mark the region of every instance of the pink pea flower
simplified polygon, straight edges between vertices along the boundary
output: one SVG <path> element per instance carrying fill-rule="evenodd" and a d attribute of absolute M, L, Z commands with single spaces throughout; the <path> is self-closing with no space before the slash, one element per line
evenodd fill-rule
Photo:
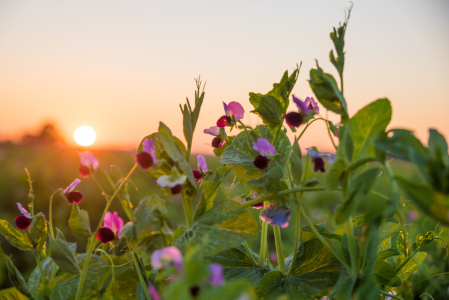
<path fill-rule="evenodd" d="M 152 299 L 153 300 L 161 300 L 161 298 L 159 294 L 154 286 L 150 284 L 149 289 L 148 287 L 148 292 Z"/>
<path fill-rule="evenodd" d="M 274 251 L 272 251 L 269 256 L 269 258 L 272 263 L 276 263 L 277 261 L 277 253 Z"/>
<path fill-rule="evenodd" d="M 99 161 L 91 152 L 85 151 L 82 152 L 78 152 L 81 164 L 79 168 L 79 172 L 80 176 L 85 177 L 83 178 L 87 177 L 94 171 L 99 167 Z"/>
<path fill-rule="evenodd" d="M 182 269 L 182 261 L 183 257 L 180 251 L 176 246 L 170 246 L 165 248 L 154 251 L 151 257 L 151 263 L 152 267 L 158 270 L 169 267 L 174 267 L 181 271 Z"/>
<path fill-rule="evenodd" d="M 417 210 L 413 210 L 409 212 L 408 215 L 411 220 L 414 221 L 418 219 L 420 215 L 419 212 L 415 211 Z"/>
<path fill-rule="evenodd" d="M 262 169 L 266 169 L 270 160 L 268 157 L 274 155 L 275 153 L 275 149 L 273 145 L 271 145 L 269 141 L 265 139 L 261 138 L 258 138 L 257 143 L 252 143 L 253 145 L 253 150 L 254 150 L 260 153 L 260 155 L 256 156 L 256 157 L 253 163 L 257 168 Z"/>
<path fill-rule="evenodd" d="M 17 228 L 21 230 L 27 230 L 30 226 L 32 222 L 32 219 L 30 215 L 23 207 L 20 203 L 17 203 L 17 205 L 19 209 L 22 214 L 22 216 L 17 216 L 14 221 Z"/>
<path fill-rule="evenodd" d="M 147 169 L 151 167 L 152 165 L 157 163 L 157 161 L 155 149 L 152 138 L 147 138 L 142 142 L 143 151 L 136 154 L 135 159 L 142 169 Z"/>
<path fill-rule="evenodd" d="M 260 215 L 260 219 L 264 222 L 269 224 L 273 226 L 277 225 L 282 228 L 284 228 L 288 227 L 291 212 L 291 208 L 285 207 L 287 206 L 280 207 L 274 202 L 270 202 L 265 208 Z"/>
<path fill-rule="evenodd" d="M 284 117 L 288 125 L 292 127 L 298 127 L 310 118 L 314 114 L 319 112 L 319 108 L 313 97 L 307 97 L 304 102 L 297 98 L 293 94 L 293 102 L 298 106 L 298 112 L 291 112 L 287 113 Z"/>
<path fill-rule="evenodd" d="M 123 220 L 119 217 L 117 212 L 111 213 L 112 212 L 107 212 L 104 218 L 103 223 L 103 227 L 101 227 L 97 235 L 97 239 L 103 243 L 107 243 L 117 238 L 120 239 L 121 237 L 121 232 L 123 228 Z"/>
<path fill-rule="evenodd" d="M 83 197 L 81 193 L 78 191 L 73 190 L 75 189 L 75 188 L 81 181 L 80 179 L 76 178 L 65 190 L 64 188 L 64 193 L 68 200 L 70 204 L 77 203 L 78 205 L 81 201 Z"/>
<path fill-rule="evenodd" d="M 314 172 L 318 172 L 319 171 L 324 173 L 325 171 L 324 166 L 324 162 L 323 157 L 328 157 L 329 159 L 329 163 L 333 163 L 335 156 L 327 152 L 323 153 L 318 152 L 315 147 L 310 147 L 312 148 L 306 148 L 308 154 L 312 159 L 314 163 Z"/>
<path fill-rule="evenodd" d="M 198 155 L 197 157 L 197 161 L 198 169 L 200 170 L 193 170 L 193 174 L 195 179 L 195 182 L 200 182 L 203 177 L 204 177 L 208 170 L 207 167 L 207 165 L 205 157 L 201 155 Z"/>
<path fill-rule="evenodd" d="M 219 127 L 232 126 L 238 121 L 244 118 L 244 110 L 240 103 L 233 101 L 227 105 L 227 104 L 223 102 L 224 109 L 225 113 L 217 122 L 217 126 Z"/>
<path fill-rule="evenodd" d="M 223 284 L 225 280 L 223 273 L 223 267 L 220 265 L 216 263 L 213 263 L 209 265 L 210 275 L 207 282 L 215 286 L 218 286 Z"/>

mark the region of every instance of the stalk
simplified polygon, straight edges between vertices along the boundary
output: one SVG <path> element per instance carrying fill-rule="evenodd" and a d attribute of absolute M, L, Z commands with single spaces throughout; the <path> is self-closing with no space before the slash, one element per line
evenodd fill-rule
<path fill-rule="evenodd" d="M 184 193 L 182 192 L 181 191 L 181 195 L 183 207 L 186 219 L 186 222 L 189 229 L 192 226 L 193 222 L 192 209 L 191 205 L 185 197 Z"/>
<path fill-rule="evenodd" d="M 132 258 L 133 258 L 134 265 L 138 274 L 140 285 L 141 283 L 142 288 L 144 291 L 145 296 L 147 300 L 152 300 L 148 292 L 148 288 L 145 280 L 143 277 L 143 275 L 139 266 L 140 265 L 135 256 L 133 252 L 132 254 Z"/>
<path fill-rule="evenodd" d="M 248 256 L 252 262 L 254 266 L 257 266 L 258 264 L 255 260 L 249 248 L 247 241 L 244 241 L 244 245 L 248 254 Z"/>
<path fill-rule="evenodd" d="M 237 121 L 242 125 L 249 139 L 253 141 L 255 144 L 256 142 L 252 136 L 250 134 L 246 127 L 242 122 L 241 120 Z"/>
<path fill-rule="evenodd" d="M 40 259 L 37 253 L 35 251 L 34 253 L 35 257 L 42 279 L 42 283 L 43 282 L 45 281 L 46 277 L 44 273 Z"/>
<path fill-rule="evenodd" d="M 351 270 L 350 274 L 355 275 L 358 271 L 358 261 L 357 250 L 354 235 L 352 221 L 352 217 L 350 216 L 346 222 L 346 232 L 348 240 L 349 251 L 351 263 Z M 344 181 L 343 186 L 343 198 L 345 202 L 347 199 L 348 188 L 349 182 L 349 174 L 350 173 L 346 172 L 343 181 Z"/>
<path fill-rule="evenodd" d="M 276 133 L 274 143 L 273 141 L 273 146 L 276 148 L 280 134 L 281 130 L 282 130 L 283 122 L 282 120 L 282 123 L 279 124 L 279 128 Z"/>
<path fill-rule="evenodd" d="M 31 203 L 31 215 L 34 216 L 34 194 L 33 190 L 31 177 L 29 172 L 27 168 L 25 168 L 25 170 L 27 174 L 28 179 L 27 179 L 29 186 L 29 190 L 28 197 Z"/>
<path fill-rule="evenodd" d="M 86 254 L 87 255 L 81 273 L 80 280 L 77 291 L 75 300 L 80 300 L 81 298 L 84 283 L 88 267 L 92 253 L 96 244 L 95 239 L 102 224 L 106 213 L 108 211 L 113 199 L 116 197 L 123 185 L 134 171 L 137 166 L 137 162 L 123 180 L 115 191 L 113 195 L 109 199 L 104 210 L 97 227 L 90 241 L 90 245 Z"/>
<path fill-rule="evenodd" d="M 263 267 L 266 263 L 267 247 L 267 239 L 268 223 L 262 221 L 261 243 L 260 250 L 259 262 Z"/>
<path fill-rule="evenodd" d="M 276 251 L 279 269 L 284 275 L 285 273 L 284 258 L 283 253 L 282 242 L 280 228 L 278 225 L 274 225 L 273 228 L 275 240 Z"/>

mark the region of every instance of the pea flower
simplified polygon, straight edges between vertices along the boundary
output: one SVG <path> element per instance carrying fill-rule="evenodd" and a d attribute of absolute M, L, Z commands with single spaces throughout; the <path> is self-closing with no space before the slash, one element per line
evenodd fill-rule
<path fill-rule="evenodd" d="M 32 219 L 30 215 L 23 207 L 20 203 L 17 203 L 17 205 L 19 209 L 22 214 L 22 216 L 17 216 L 14 221 L 17 228 L 21 230 L 27 230 L 30 226 L 32 222 Z"/>
<path fill-rule="evenodd" d="M 210 275 L 208 279 L 208 283 L 213 284 L 211 285 L 217 286 L 222 285 L 224 282 L 223 267 L 220 265 L 216 263 L 213 263 L 209 265 Z"/>
<path fill-rule="evenodd" d="M 81 180 L 77 178 L 65 189 L 64 190 L 64 194 L 67 198 L 70 204 L 73 204 L 74 202 L 78 204 L 80 203 L 83 197 L 81 193 L 78 191 L 73 190 L 75 189 L 75 188 L 81 181 Z"/>
<path fill-rule="evenodd" d="M 298 106 L 298 112 L 291 112 L 287 113 L 284 117 L 288 125 L 292 127 L 298 127 L 302 124 L 309 120 L 314 114 L 319 112 L 319 108 L 313 97 L 307 97 L 304 102 L 297 98 L 293 94 L 293 102 Z"/>
<path fill-rule="evenodd" d="M 107 243 L 115 239 L 120 239 L 121 237 L 121 232 L 123 228 L 123 220 L 119 217 L 117 212 L 111 213 L 112 212 L 107 212 L 104 218 L 103 223 L 103 227 L 100 228 L 97 235 L 97 239 L 103 243 Z"/>
<path fill-rule="evenodd" d="M 244 110 L 240 103 L 233 101 L 228 104 L 228 106 L 224 101 L 223 104 L 225 113 L 226 114 L 219 118 L 217 122 L 217 126 L 220 127 L 231 126 L 235 125 L 236 122 L 244 118 Z"/>
<path fill-rule="evenodd" d="M 161 298 L 159 294 L 154 286 L 150 284 L 148 290 L 149 295 L 151 296 L 152 300 L 161 300 Z"/>
<path fill-rule="evenodd" d="M 183 257 L 180 251 L 176 246 L 170 246 L 165 248 L 154 251 L 151 257 L 151 264 L 153 268 L 159 270 L 163 268 L 172 267 L 176 267 L 180 272 L 182 269 L 182 261 Z"/>
<path fill-rule="evenodd" d="M 201 155 L 198 155 L 197 157 L 197 161 L 198 169 L 200 170 L 193 170 L 193 174 L 195 179 L 195 182 L 200 182 L 203 177 L 204 177 L 208 170 L 207 167 L 207 165 L 205 157 Z"/>
<path fill-rule="evenodd" d="M 419 212 L 415 211 L 417 210 L 412 210 L 408 213 L 408 217 L 413 221 L 417 220 L 418 219 L 420 215 Z"/>
<path fill-rule="evenodd" d="M 85 151 L 82 152 L 78 152 L 79 157 L 80 159 L 80 163 L 79 172 L 80 176 L 84 178 L 87 177 L 94 171 L 99 167 L 99 161 L 91 152 Z"/>
<path fill-rule="evenodd" d="M 257 209 L 262 209 L 264 205 L 264 204 L 262 201 L 261 203 L 253 205 L 252 204 L 252 208 Z M 256 194 L 253 194 L 250 198 L 250 200 L 253 200 L 259 198 L 260 196 Z"/>
<path fill-rule="evenodd" d="M 146 138 L 142 143 L 143 151 L 136 154 L 135 160 L 139 165 L 142 169 L 147 169 L 151 167 L 152 165 L 157 163 L 157 160 L 155 150 L 155 146 L 154 146 L 152 138 Z"/>
<path fill-rule="evenodd" d="M 265 222 L 273 226 L 277 225 L 282 228 L 284 228 L 288 227 L 291 212 L 291 208 L 285 207 L 287 206 L 280 207 L 274 202 L 270 202 L 261 213 L 260 215 L 260 219 L 264 222 Z"/>
<path fill-rule="evenodd" d="M 329 159 L 329 163 L 333 163 L 335 156 L 327 152 L 323 153 L 318 152 L 315 147 L 311 147 L 306 149 L 308 154 L 312 159 L 314 164 L 314 172 L 318 172 L 319 171 L 324 173 L 325 171 L 324 166 L 324 162 L 323 157 L 328 157 Z"/>
<path fill-rule="evenodd" d="M 183 175 L 180 174 L 175 165 L 174 167 L 172 167 L 170 175 L 163 175 L 158 178 L 156 182 L 159 186 L 163 187 L 167 187 L 171 188 L 171 192 L 174 196 L 174 194 L 178 194 L 181 192 L 182 188 L 182 184 L 186 181 L 187 177 Z"/>
<path fill-rule="evenodd" d="M 208 134 L 215 136 L 213 140 L 212 141 L 212 146 L 215 148 L 220 148 L 227 142 L 221 138 L 220 135 L 220 128 L 217 126 L 213 126 L 207 129 L 204 129 L 203 133 Z"/>
<path fill-rule="evenodd" d="M 275 150 L 274 146 L 270 144 L 271 143 L 267 140 L 262 138 L 258 138 L 257 143 L 252 143 L 253 145 L 253 150 L 254 150 L 260 153 L 260 155 L 256 156 L 256 157 L 253 163 L 257 168 L 262 169 L 266 169 L 270 160 L 268 157 L 273 155 L 275 154 Z"/>
<path fill-rule="evenodd" d="M 398 294 L 394 291 L 389 291 L 389 294 L 396 295 Z M 392 297 L 388 296 L 387 297 L 386 295 L 385 300 L 392 300 Z"/>

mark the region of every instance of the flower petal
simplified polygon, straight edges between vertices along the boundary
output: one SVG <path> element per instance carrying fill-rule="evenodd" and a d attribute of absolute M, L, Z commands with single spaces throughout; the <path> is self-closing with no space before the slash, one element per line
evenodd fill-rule
<path fill-rule="evenodd" d="M 151 155 L 152 159 L 153 159 L 153 163 L 156 164 L 157 162 L 156 154 L 155 149 L 154 142 L 153 144 L 152 138 L 148 138 L 144 140 L 142 144 L 143 150 L 145 152 Z"/>
<path fill-rule="evenodd" d="M 258 152 L 263 156 L 268 157 L 268 155 L 274 155 L 275 153 L 275 148 L 273 145 L 272 146 L 268 140 L 262 138 L 258 138 L 257 143 L 252 143 L 253 145 L 253 150 L 257 151 Z"/>
<path fill-rule="evenodd" d="M 197 158 L 197 163 L 199 171 L 203 173 L 204 175 L 208 170 L 206 160 L 204 156 L 200 155 L 198 155 Z"/>
<path fill-rule="evenodd" d="M 228 104 L 229 115 L 234 117 L 235 120 L 238 121 L 244 118 L 244 109 L 240 103 L 233 101 Z"/>
<path fill-rule="evenodd" d="M 284 228 L 288 227 L 291 211 L 291 209 L 285 206 L 281 207 L 280 207 L 274 202 L 270 202 L 261 213 L 260 215 L 260 219 L 264 222 L 265 222 L 273 226 L 277 225 L 282 228 Z"/>
<path fill-rule="evenodd" d="M 204 131 L 202 131 L 206 134 L 209 134 L 214 136 L 219 135 L 220 131 L 220 128 L 217 126 L 213 126 L 211 127 L 207 128 L 209 129 L 204 129 Z"/>
<path fill-rule="evenodd" d="M 314 109 L 316 113 L 319 113 L 319 109 L 318 104 L 314 99 L 313 97 L 306 97 L 305 102 L 305 104 L 310 110 Z"/>
<path fill-rule="evenodd" d="M 151 257 L 151 264 L 153 268 L 158 269 L 158 270 L 168 266 L 182 267 L 182 255 L 180 251 L 177 247 L 173 246 L 169 246 L 169 247 L 154 251 Z"/>
<path fill-rule="evenodd" d="M 226 117 L 227 116 L 229 116 L 229 109 L 227 104 L 223 101 L 223 104 Z"/>
<path fill-rule="evenodd" d="M 24 216 L 27 218 L 31 218 L 31 217 L 27 211 L 25 210 L 21 204 L 22 203 L 17 203 L 17 205 L 20 211 L 23 215 Z"/>
<path fill-rule="evenodd" d="M 121 238 L 121 232 L 123 228 L 123 223 L 124 225 L 122 218 L 119 217 L 117 212 L 114 212 L 113 215 L 113 220 L 114 230 L 117 234 L 118 238 Z"/>
<path fill-rule="evenodd" d="M 103 226 L 110 229 L 112 231 L 114 231 L 114 227 L 113 214 L 111 212 L 107 212 L 105 215 L 103 222 Z"/>
<path fill-rule="evenodd" d="M 64 194 L 66 194 L 74 190 L 75 188 L 81 181 L 81 180 L 77 178 L 65 189 L 64 190 Z"/>
<path fill-rule="evenodd" d="M 182 176 L 176 179 L 175 179 L 170 175 L 163 175 L 156 180 L 157 184 L 162 187 L 168 187 L 172 188 L 176 186 L 177 185 L 181 185 L 185 182 L 187 178 L 186 176 Z"/>
<path fill-rule="evenodd" d="M 208 282 L 215 286 L 218 286 L 223 284 L 225 280 L 224 278 L 223 271 L 223 267 L 220 265 L 216 263 L 212 263 L 209 265 L 210 275 L 208 279 Z"/>
<path fill-rule="evenodd" d="M 155 287 L 151 284 L 150 285 L 148 289 L 148 292 L 153 300 L 161 300 L 161 298 Z"/>
<path fill-rule="evenodd" d="M 17 216 L 14 221 L 17 228 L 21 230 L 25 230 L 29 228 L 32 222 L 32 219 L 25 216 Z"/>
<path fill-rule="evenodd" d="M 299 110 L 299 112 L 301 112 L 306 115 L 309 115 L 310 111 L 310 110 L 304 102 L 297 98 L 293 95 L 293 101 L 297 106 Z"/>
<path fill-rule="evenodd" d="M 115 239 L 115 235 L 113 231 L 110 229 L 105 227 L 101 227 L 99 230 L 96 238 L 101 242 L 103 243 L 107 243 Z"/>
<path fill-rule="evenodd" d="M 98 160 L 91 152 L 87 151 L 82 151 L 84 152 L 78 152 L 78 154 L 80 158 L 81 165 L 85 166 L 94 170 L 96 170 L 99 166 L 99 162 Z"/>

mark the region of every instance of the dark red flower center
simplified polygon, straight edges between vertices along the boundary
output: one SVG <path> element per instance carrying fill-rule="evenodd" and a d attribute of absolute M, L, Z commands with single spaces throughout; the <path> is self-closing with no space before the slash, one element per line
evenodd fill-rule
<path fill-rule="evenodd" d="M 197 285 L 194 286 L 190 288 L 190 292 L 193 297 L 195 297 L 200 293 L 201 289 L 201 287 Z"/>
<path fill-rule="evenodd" d="M 212 146 L 215 148 L 221 148 L 223 145 L 223 141 L 220 137 L 216 136 L 212 141 Z"/>
<path fill-rule="evenodd" d="M 66 196 L 70 204 L 73 204 L 74 202 L 78 204 L 80 203 L 83 197 L 81 193 L 78 191 L 72 191 L 68 193 L 67 192 Z"/>
<path fill-rule="evenodd" d="M 298 127 L 302 124 L 303 120 L 303 117 L 301 113 L 295 112 L 290 112 L 285 115 L 285 119 L 287 124 L 292 127 Z"/>
<path fill-rule="evenodd" d="M 17 228 L 21 230 L 25 230 L 29 228 L 31 223 L 32 223 L 32 219 L 24 216 L 17 216 L 14 221 Z"/>
<path fill-rule="evenodd" d="M 232 126 L 232 119 L 228 116 L 223 115 L 223 116 L 218 119 L 217 123 L 216 123 L 218 127 Z"/>
<path fill-rule="evenodd" d="M 82 165 L 80 165 L 79 170 L 79 172 L 80 176 L 84 177 L 84 178 L 89 176 L 90 174 L 90 168 L 86 166 Z"/>
<path fill-rule="evenodd" d="M 325 172 L 324 164 L 325 166 L 325 164 L 323 159 L 319 157 L 317 158 L 313 158 L 314 166 L 314 172 L 318 172 L 319 171 L 323 173 Z"/>
<path fill-rule="evenodd" d="M 196 182 L 198 182 L 205 176 L 202 173 L 197 170 L 193 170 L 193 174 Z"/>
<path fill-rule="evenodd" d="M 310 110 L 314 110 L 314 107 L 311 102 L 310 102 L 308 106 L 308 107 Z"/>
<path fill-rule="evenodd" d="M 182 188 L 183 187 L 179 184 L 171 188 L 171 193 L 174 195 L 179 194 L 181 192 Z"/>
<path fill-rule="evenodd" d="M 135 159 L 142 169 L 146 169 L 150 168 L 153 164 L 153 159 L 151 155 L 149 153 L 145 152 L 139 152 L 138 154 L 137 152 Z"/>
<path fill-rule="evenodd" d="M 258 204 L 252 205 L 252 208 L 257 209 L 262 209 L 264 205 L 264 203 L 263 202 Z"/>
<path fill-rule="evenodd" d="M 103 243 L 107 243 L 115 239 L 115 235 L 113 231 L 110 229 L 106 227 L 101 227 L 98 232 L 97 237 L 97 239 Z"/>
<path fill-rule="evenodd" d="M 253 162 L 256 167 L 260 169 L 266 169 L 270 160 L 264 156 L 260 155 L 258 155 Z"/>

